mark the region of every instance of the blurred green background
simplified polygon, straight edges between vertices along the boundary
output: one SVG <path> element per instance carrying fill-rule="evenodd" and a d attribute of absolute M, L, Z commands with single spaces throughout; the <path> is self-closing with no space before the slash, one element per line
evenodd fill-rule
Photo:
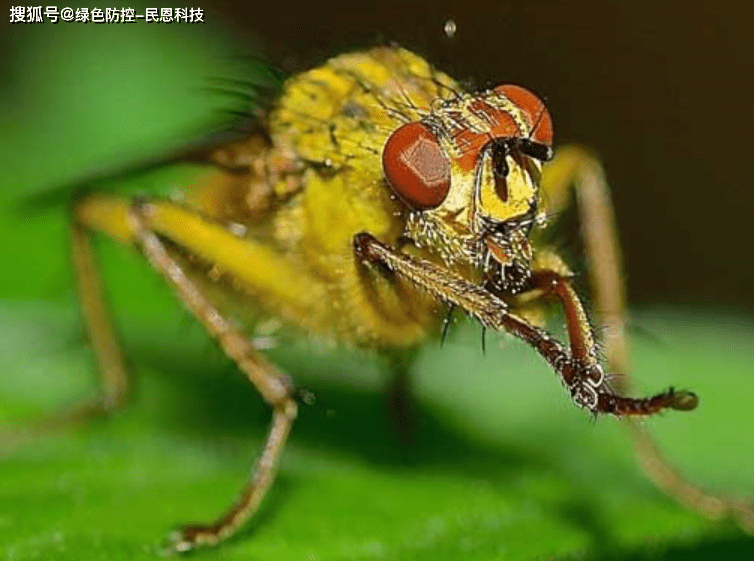
<path fill-rule="evenodd" d="M 318 3 L 261 8 L 255 4 L 207 3 L 206 25 L 3 25 L 0 69 L 0 162 L 5 178 L 0 201 L 0 419 L 10 424 L 44 411 L 57 410 L 92 392 L 96 379 L 76 307 L 67 257 L 64 205 L 34 213 L 17 211 L 18 198 L 175 146 L 216 118 L 229 101 L 206 89 L 210 79 L 252 73 L 252 63 L 232 56 L 258 52 L 289 72 L 303 69 L 341 51 L 393 40 L 415 49 L 459 78 L 484 86 L 505 81 L 525 83 L 548 98 L 560 142 L 579 141 L 603 155 L 616 203 L 634 312 L 636 389 L 647 393 L 672 384 L 697 390 L 702 400 L 698 412 L 669 414 L 647 422 L 684 469 L 708 485 L 754 495 L 754 420 L 747 397 L 754 394 L 754 330 L 751 262 L 746 247 L 754 202 L 751 162 L 745 151 L 754 117 L 750 108 L 751 82 L 750 14 L 724 3 L 680 11 L 642 0 L 629 4 L 566 3 L 378 4 Z M 488 336 L 488 352 L 482 357 L 477 326 L 458 325 L 444 349 L 429 345 L 415 366 L 417 432 L 412 447 L 401 446 L 383 405 L 384 367 L 360 353 L 324 350 L 305 342 L 284 342 L 270 354 L 317 398 L 302 409 L 276 485 L 260 516 L 223 549 L 198 553 L 202 558 L 351 559 L 751 559 L 754 543 L 729 524 L 712 524 L 674 505 L 653 488 L 634 465 L 629 441 L 613 418 L 594 422 L 572 406 L 554 377 L 531 350 L 507 338 Z M 138 559 L 155 557 L 161 537 L 177 523 L 210 519 L 231 502 L 263 440 L 270 412 L 171 297 L 158 278 L 130 252 L 103 240 L 100 245 L 109 298 L 136 381 L 132 405 L 115 418 L 74 433 L 50 437 L 15 451 L 0 451 L 0 549 L 7 559 Z M 191 169 L 151 174 L 123 188 L 167 193 L 186 182 Z M 450 44 L 440 30 L 450 16 L 458 23 L 458 35 Z"/>

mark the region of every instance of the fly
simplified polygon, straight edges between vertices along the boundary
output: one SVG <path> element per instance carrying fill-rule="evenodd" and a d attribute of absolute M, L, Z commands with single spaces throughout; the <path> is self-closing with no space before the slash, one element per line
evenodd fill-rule
<path fill-rule="evenodd" d="M 171 548 L 180 551 L 216 544 L 234 534 L 256 511 L 275 478 L 280 455 L 297 414 L 297 391 L 292 380 L 268 360 L 232 320 L 225 301 L 251 302 L 256 313 L 285 322 L 304 333 L 388 354 L 411 348 L 440 336 L 447 308 L 460 308 L 488 329 L 509 333 L 527 342 L 559 378 L 573 401 L 589 413 L 628 417 L 649 476 L 677 499 L 710 516 L 732 515 L 751 529 L 752 508 L 702 493 L 670 468 L 635 419 L 669 410 L 691 411 L 699 401 L 692 391 L 669 389 L 649 397 L 628 397 L 619 375 L 628 373 L 624 299 L 617 236 L 605 180 L 598 160 L 583 150 L 567 146 L 553 155 L 553 121 L 542 99 L 524 87 L 510 84 L 471 94 L 416 55 L 395 46 L 342 55 L 286 81 L 281 96 L 262 117 L 260 131 L 243 136 L 217 138 L 142 168 L 202 159 L 217 169 L 211 177 L 187 192 L 181 202 L 155 198 L 130 199 L 82 188 L 75 198 L 70 226 L 73 258 L 83 313 L 102 376 L 102 395 L 95 408 L 110 412 L 125 401 L 129 384 L 123 359 L 107 314 L 90 239 L 92 233 L 103 234 L 137 248 L 185 306 L 252 383 L 272 410 L 272 427 L 252 477 L 234 504 L 214 522 L 184 526 L 171 535 Z M 571 192 L 578 203 L 598 324 L 604 327 L 604 361 L 599 358 L 592 327 L 567 263 L 543 239 L 548 226 L 544 216 L 561 212 L 569 203 Z M 541 326 L 542 310 L 555 301 L 566 319 L 567 341 L 560 342 Z"/>

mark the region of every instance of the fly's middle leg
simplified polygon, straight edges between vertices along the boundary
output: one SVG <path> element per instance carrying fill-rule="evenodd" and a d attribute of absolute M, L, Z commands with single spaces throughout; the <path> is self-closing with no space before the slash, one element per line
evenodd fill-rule
<path fill-rule="evenodd" d="M 180 552 L 189 550 L 200 545 L 214 545 L 236 532 L 258 509 L 264 496 L 272 484 L 276 474 L 281 453 L 297 413 L 297 405 L 293 397 L 293 386 L 288 377 L 280 372 L 256 350 L 246 336 L 223 316 L 190 278 L 154 231 L 149 229 L 142 204 L 134 204 L 129 217 L 139 245 L 150 263 L 165 279 L 191 313 L 218 343 L 226 355 L 230 357 L 256 387 L 264 399 L 273 409 L 272 425 L 262 454 L 245 488 L 233 506 L 220 518 L 209 524 L 193 524 L 178 529 L 169 537 L 171 548 Z"/>
<path fill-rule="evenodd" d="M 386 351 L 388 362 L 390 378 L 386 390 L 385 400 L 390 422 L 393 428 L 402 445 L 411 445 L 416 435 L 418 406 L 411 382 L 411 366 L 416 355 L 416 347 L 407 349 Z"/>
<path fill-rule="evenodd" d="M 264 449 L 246 486 L 234 504 L 219 519 L 207 524 L 193 524 L 180 528 L 169 536 L 172 551 L 186 551 L 198 546 L 216 544 L 232 535 L 257 511 L 276 474 L 281 454 L 297 412 L 297 404 L 293 397 L 293 386 L 289 379 L 255 349 L 249 338 L 224 315 L 196 277 L 196 271 L 188 270 L 182 258 L 188 255 L 215 265 L 252 292 L 266 295 L 269 300 L 283 303 L 289 313 L 306 315 L 312 304 L 310 298 L 315 302 L 321 299 L 313 281 L 270 248 L 253 239 L 239 238 L 222 225 L 190 209 L 161 200 L 133 202 L 108 194 L 94 194 L 81 201 L 77 208 L 78 218 L 90 228 L 127 244 L 135 245 L 172 288 L 178 298 L 250 380 L 273 410 L 272 424 Z"/>

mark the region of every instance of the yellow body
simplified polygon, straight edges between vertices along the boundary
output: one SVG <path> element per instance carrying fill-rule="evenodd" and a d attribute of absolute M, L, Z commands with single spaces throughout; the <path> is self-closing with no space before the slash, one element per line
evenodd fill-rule
<path fill-rule="evenodd" d="M 289 80 L 267 117 L 268 141 L 256 137 L 218 152 L 216 158 L 251 164 L 252 173 L 239 176 L 215 171 L 178 204 L 152 204 L 153 228 L 186 251 L 186 267 L 203 286 L 212 277 L 218 302 L 231 299 L 311 333 L 349 343 L 375 348 L 410 347 L 436 331 L 444 307 L 407 283 L 380 275 L 366 275 L 353 253 L 353 238 L 364 231 L 395 247 L 406 228 L 409 213 L 384 182 L 380 158 L 387 137 L 403 122 L 419 120 L 437 103 L 457 96 L 461 86 L 412 53 L 398 48 L 378 48 L 370 51 L 343 55 Z M 105 195 L 95 195 L 82 200 L 77 210 L 80 222 L 124 241 L 133 241 L 127 218 L 129 201 Z M 455 272 L 473 280 L 477 273 L 465 263 L 453 264 Z M 435 262 L 441 257 L 412 246 L 404 249 Z M 534 257 L 552 266 L 556 257 L 547 251 Z"/>

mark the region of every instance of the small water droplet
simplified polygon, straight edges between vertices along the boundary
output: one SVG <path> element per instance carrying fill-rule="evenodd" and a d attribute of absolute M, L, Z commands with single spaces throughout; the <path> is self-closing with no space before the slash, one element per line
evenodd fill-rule
<path fill-rule="evenodd" d="M 445 22 L 443 30 L 447 38 L 453 38 L 457 30 L 457 25 L 455 21 L 450 19 Z"/>

